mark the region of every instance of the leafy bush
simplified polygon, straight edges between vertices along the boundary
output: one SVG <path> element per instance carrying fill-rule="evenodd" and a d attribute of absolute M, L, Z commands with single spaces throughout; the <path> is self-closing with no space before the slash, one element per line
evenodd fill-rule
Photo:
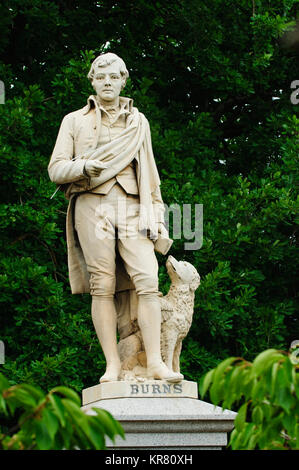
<path fill-rule="evenodd" d="M 94 449 L 105 449 L 105 435 L 113 441 L 117 434 L 124 438 L 124 433 L 120 424 L 106 410 L 94 408 L 96 415 L 92 416 L 86 415 L 80 408 L 81 401 L 77 393 L 71 389 L 63 386 L 57 386 L 45 394 L 37 387 L 27 384 L 22 384 L 10 386 L 8 380 L 0 373 L 0 415 L 2 423 L 0 429 L 0 450 L 29 450 Z"/>
<path fill-rule="evenodd" d="M 215 368 L 209 371 L 202 379 L 200 385 L 200 392 L 202 399 L 209 391 L 209 397 L 214 405 L 221 404 L 223 408 L 238 407 L 238 413 L 234 423 L 235 427 L 231 434 L 229 445 L 234 450 L 252 450 L 299 449 L 299 362 L 293 352 L 289 354 L 275 349 L 268 349 L 259 354 L 252 363 L 241 358 L 231 357 L 223 361 Z"/>

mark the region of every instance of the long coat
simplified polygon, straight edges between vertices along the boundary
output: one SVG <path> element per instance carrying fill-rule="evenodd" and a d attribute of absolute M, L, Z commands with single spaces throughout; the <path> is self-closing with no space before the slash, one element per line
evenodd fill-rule
<path fill-rule="evenodd" d="M 149 225 L 145 227 L 149 229 L 159 222 L 164 222 L 164 207 L 160 190 L 160 181 L 153 154 L 148 120 L 133 106 L 132 99 L 120 97 L 120 103 L 127 113 L 127 127 L 124 133 L 126 139 L 131 131 L 133 138 L 137 136 L 134 127 L 139 129 L 143 137 L 139 139 L 138 152 L 134 152 L 134 145 L 129 155 L 128 144 L 119 153 L 119 148 L 115 149 L 111 141 L 111 148 L 107 145 L 100 149 L 101 155 L 96 154 L 101 127 L 101 114 L 94 96 L 89 96 L 87 105 L 83 108 L 65 116 L 62 122 L 48 168 L 49 175 L 51 180 L 62 187 L 69 202 L 66 220 L 66 230 L 68 257 L 69 278 L 72 294 L 90 293 L 89 280 L 89 275 L 81 246 L 74 225 L 74 213 L 76 198 L 80 192 L 88 191 L 113 177 L 115 173 L 103 170 L 100 178 L 86 178 L 84 171 L 84 166 L 86 159 L 95 157 L 106 162 L 114 158 L 116 173 L 122 170 L 122 160 L 128 162 L 135 157 L 137 161 L 136 170 L 138 183 L 140 190 L 140 199 L 148 209 L 149 218 L 142 222 Z M 126 308 L 131 304 L 131 310 L 136 310 L 136 293 L 119 257 L 116 269 L 116 293 L 124 293 L 118 297 Z M 164 255 L 168 251 L 172 243 L 171 239 L 165 239 L 163 250 Z M 131 311 L 131 316 L 136 316 Z M 126 291 L 127 297 L 123 296 Z M 159 251 L 157 242 L 157 251 Z"/>

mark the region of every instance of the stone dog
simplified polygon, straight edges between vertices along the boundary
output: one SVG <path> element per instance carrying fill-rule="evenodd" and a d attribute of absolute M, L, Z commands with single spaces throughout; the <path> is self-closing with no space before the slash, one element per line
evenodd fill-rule
<path fill-rule="evenodd" d="M 178 373 L 180 372 L 180 356 L 183 340 L 187 335 L 191 325 L 193 315 L 195 291 L 198 287 L 200 283 L 200 277 L 197 271 L 193 265 L 185 261 L 177 261 L 173 256 L 169 256 L 166 263 L 167 271 L 171 281 L 171 285 L 167 294 L 160 298 L 162 315 L 161 322 L 161 353 L 163 360 L 169 369 Z M 122 362 L 122 371 L 120 376 L 121 380 L 142 380 L 152 378 L 147 375 L 146 368 L 146 356 L 143 345 L 141 333 L 136 322 L 134 332 L 126 337 L 121 339 L 118 345 L 119 354 Z"/>

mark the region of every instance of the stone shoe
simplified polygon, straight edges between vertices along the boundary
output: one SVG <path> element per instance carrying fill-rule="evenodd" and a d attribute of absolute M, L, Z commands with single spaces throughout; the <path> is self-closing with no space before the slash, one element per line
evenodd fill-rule
<path fill-rule="evenodd" d="M 121 365 L 120 364 L 118 365 L 113 365 L 107 366 L 105 374 L 100 378 L 99 382 L 102 383 L 116 381 L 118 382 L 121 369 Z"/>
<path fill-rule="evenodd" d="M 155 379 L 165 380 L 169 382 L 174 383 L 179 382 L 183 380 L 183 375 L 179 373 L 177 373 L 170 371 L 166 365 L 161 361 L 160 363 L 150 365 L 147 369 L 147 373 L 148 377 L 151 377 Z"/>

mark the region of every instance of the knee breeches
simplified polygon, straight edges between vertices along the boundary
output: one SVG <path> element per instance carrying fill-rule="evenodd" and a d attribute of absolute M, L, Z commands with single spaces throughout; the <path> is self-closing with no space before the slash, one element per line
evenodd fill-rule
<path fill-rule="evenodd" d="M 77 199 L 75 205 L 75 226 L 90 276 L 90 295 L 109 297 L 114 297 L 116 282 L 116 246 L 123 261 L 125 268 L 135 287 L 137 295 L 147 295 L 158 294 L 158 263 L 155 255 L 153 241 L 141 234 L 138 230 L 139 200 L 137 196 L 126 195 L 128 194 L 116 183 L 107 195 L 88 193 L 81 194 Z"/>

